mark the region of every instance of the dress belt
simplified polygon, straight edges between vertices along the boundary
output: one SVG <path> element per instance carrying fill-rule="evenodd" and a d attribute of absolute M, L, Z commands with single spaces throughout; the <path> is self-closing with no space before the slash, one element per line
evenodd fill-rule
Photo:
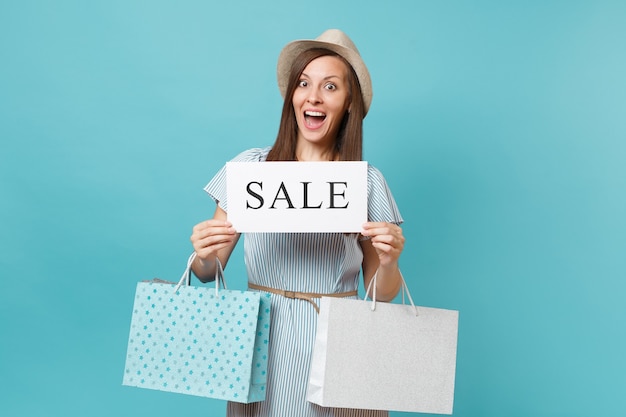
<path fill-rule="evenodd" d="M 340 298 L 359 295 L 358 294 L 357 290 L 339 293 L 332 293 L 326 294 L 306 292 L 300 292 L 277 289 L 251 283 L 247 283 L 249 288 L 279 295 L 292 299 L 299 299 L 307 301 L 313 305 L 317 313 L 319 313 L 319 308 L 313 300 L 314 298 L 329 297 L 335 297 Z"/>

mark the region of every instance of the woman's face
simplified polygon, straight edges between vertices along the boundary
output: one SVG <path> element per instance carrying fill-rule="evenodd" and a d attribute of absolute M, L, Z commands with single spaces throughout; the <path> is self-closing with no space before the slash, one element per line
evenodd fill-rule
<path fill-rule="evenodd" d="M 335 56 L 322 56 L 310 62 L 303 71 L 293 94 L 292 101 L 298 127 L 298 142 L 302 145 L 304 141 L 316 146 L 327 148 L 333 146 L 341 125 L 345 113 L 349 107 L 349 85 L 347 77 L 348 71 L 344 62 Z"/>

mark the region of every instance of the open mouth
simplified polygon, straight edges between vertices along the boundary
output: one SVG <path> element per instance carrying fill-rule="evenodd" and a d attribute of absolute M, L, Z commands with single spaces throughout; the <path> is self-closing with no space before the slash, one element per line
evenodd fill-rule
<path fill-rule="evenodd" d="M 314 129 L 320 127 L 326 119 L 326 114 L 321 112 L 313 111 L 304 111 L 304 116 L 305 122 L 308 128 Z"/>

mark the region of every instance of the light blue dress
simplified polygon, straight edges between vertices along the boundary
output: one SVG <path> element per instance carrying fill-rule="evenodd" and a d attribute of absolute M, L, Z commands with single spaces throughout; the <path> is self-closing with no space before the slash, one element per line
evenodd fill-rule
<path fill-rule="evenodd" d="M 249 282 L 274 288 L 302 292 L 331 293 L 345 292 L 357 290 L 363 256 L 358 233 L 248 233 L 244 235 L 244 254 Z M 325 417 L 338 416 L 379 417 L 388 416 L 387 411 L 337 409 L 318 406 L 306 401 L 306 395 L 312 350 L 316 333 L 317 313 L 308 301 L 271 295 L 271 322 L 269 347 L 267 392 L 265 401 L 250 404 L 228 403 L 227 416 L 300 417 Z M 384 178 L 377 168 L 368 165 L 368 221 L 384 221 L 398 224 L 402 223 L 402 218 Z M 226 196 L 226 171 L 224 166 L 205 187 L 206 192 L 227 212 L 228 208 Z M 264 162 L 270 148 L 256 148 L 242 152 L 232 161 L 243 162 Z"/>

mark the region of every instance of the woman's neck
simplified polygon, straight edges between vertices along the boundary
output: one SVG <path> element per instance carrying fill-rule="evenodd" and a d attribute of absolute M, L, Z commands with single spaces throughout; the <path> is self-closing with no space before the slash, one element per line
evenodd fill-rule
<path fill-rule="evenodd" d="M 337 159 L 337 154 L 334 148 L 335 146 L 327 148 L 311 146 L 297 146 L 296 151 L 296 159 L 299 161 L 333 161 Z"/>

